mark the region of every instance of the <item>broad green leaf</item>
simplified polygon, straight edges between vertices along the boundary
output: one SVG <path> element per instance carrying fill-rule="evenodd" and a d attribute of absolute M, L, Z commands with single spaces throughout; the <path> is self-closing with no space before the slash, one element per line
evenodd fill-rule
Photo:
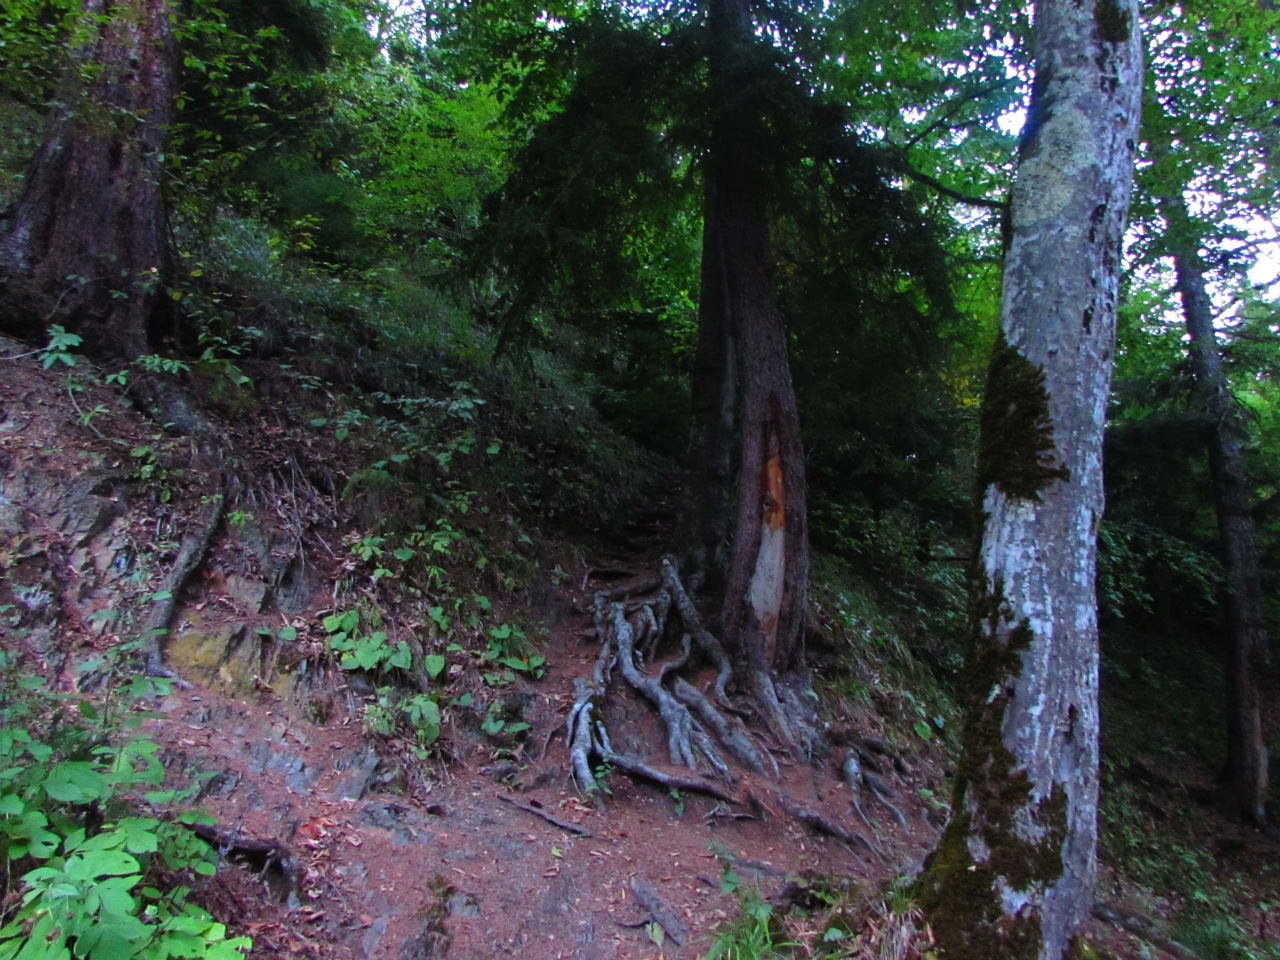
<path fill-rule="evenodd" d="M 406 670 L 410 668 L 412 664 L 412 654 L 410 648 L 404 641 L 399 641 L 395 651 L 387 660 L 388 666 Z"/>

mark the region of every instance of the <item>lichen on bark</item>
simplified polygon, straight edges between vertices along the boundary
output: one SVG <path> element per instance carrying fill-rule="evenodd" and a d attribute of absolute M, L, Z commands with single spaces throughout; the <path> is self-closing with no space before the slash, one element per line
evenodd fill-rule
<path fill-rule="evenodd" d="M 1005 718 L 1022 668 L 1022 652 L 1036 640 L 1028 620 L 1014 623 L 1000 583 L 989 584 L 973 614 L 964 690 L 969 704 L 965 717 L 962 760 L 957 770 L 952 801 L 953 816 L 917 885 L 917 896 L 947 960 L 986 960 L 994 956 L 1019 960 L 1038 956 L 1042 937 L 1039 906 L 1044 890 L 1063 870 L 1062 848 L 1067 836 L 1067 796 L 1056 782 L 1048 796 L 1036 797 L 1031 782 L 1004 741 Z"/>
<path fill-rule="evenodd" d="M 1023 356 L 1001 333 L 992 356 L 985 393 L 980 412 L 981 444 L 978 455 L 978 478 L 980 490 L 994 483 L 1008 496 L 1028 500 L 1040 499 L 1040 491 L 1055 480 L 1069 480 L 1069 471 L 1058 462 L 1043 370 Z"/>

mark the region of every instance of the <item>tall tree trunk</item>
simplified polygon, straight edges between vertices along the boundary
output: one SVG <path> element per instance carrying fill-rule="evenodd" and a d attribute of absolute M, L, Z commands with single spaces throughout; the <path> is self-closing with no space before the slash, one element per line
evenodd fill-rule
<path fill-rule="evenodd" d="M 723 555 L 723 640 L 735 658 L 739 681 L 753 693 L 776 731 L 790 742 L 798 742 L 797 711 L 783 704 L 774 680 L 804 674 L 803 625 L 808 576 L 806 492 L 798 410 L 788 366 L 786 337 L 775 286 L 766 208 L 766 180 L 761 150 L 766 138 L 753 30 L 748 0 L 707 0 L 711 56 L 711 98 L 716 108 L 707 163 L 699 350 L 695 394 L 695 428 L 688 475 L 693 485 L 689 493 L 699 513 L 696 529 L 712 566 Z M 738 451 L 736 477 L 729 477 L 734 443 Z"/>
<path fill-rule="evenodd" d="M 705 573 L 707 586 L 716 591 L 722 589 L 729 565 L 730 529 L 733 501 L 733 457 L 738 410 L 735 344 L 728 325 L 728 299 L 724 266 L 716 252 L 721 249 L 720 225 L 715 215 L 717 190 L 716 173 L 709 163 L 704 174 L 704 215 L 699 308 L 699 336 L 692 379 L 693 423 L 684 472 L 685 493 L 678 523 L 679 535 L 687 541 L 682 545 L 693 565 Z"/>
<path fill-rule="evenodd" d="M 174 110 L 177 57 L 169 0 L 84 0 L 84 22 L 91 38 L 76 52 L 21 195 L 8 215 L 0 239 L 0 327 L 33 337 L 55 322 L 83 336 L 86 349 L 97 356 L 129 360 L 146 352 L 161 333 L 168 300 L 162 287 L 169 274 L 170 258 L 166 207 L 161 188 L 161 167 Z"/>
<path fill-rule="evenodd" d="M 973 585 L 973 626 L 966 666 L 968 703 L 950 821 L 920 881 L 921 903 L 948 958 L 1059 958 L 1091 906 L 1096 872 L 1097 732 L 1096 534 L 1103 507 L 1102 438 L 1112 362 L 1122 239 L 1129 199 L 1141 87 L 1141 57 L 1136 0 L 1042 0 L 1035 5 L 1037 78 L 1011 200 L 1000 337 L 991 363 L 982 413 L 978 470 L 984 520 Z"/>
<path fill-rule="evenodd" d="M 1213 323 L 1213 308 L 1207 290 L 1198 239 L 1188 232 L 1190 221 L 1182 197 L 1165 200 L 1179 292 L 1190 339 L 1189 355 L 1204 420 L 1213 496 L 1227 576 L 1226 600 L 1228 637 L 1224 649 L 1227 701 L 1227 777 L 1238 814 L 1261 827 L 1265 822 L 1269 780 L 1268 755 L 1262 718 L 1265 683 L 1269 672 L 1269 653 L 1259 564 L 1243 452 L 1248 436 L 1227 384 Z"/>

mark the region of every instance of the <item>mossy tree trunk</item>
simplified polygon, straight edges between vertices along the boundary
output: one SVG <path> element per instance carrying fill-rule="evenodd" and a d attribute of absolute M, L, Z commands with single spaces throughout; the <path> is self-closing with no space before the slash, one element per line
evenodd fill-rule
<path fill-rule="evenodd" d="M 1181 196 L 1164 201 L 1178 288 L 1190 339 L 1188 351 L 1205 428 L 1212 489 L 1227 580 L 1226 607 L 1228 634 L 1224 648 L 1227 701 L 1227 779 L 1236 811 L 1245 819 L 1259 826 L 1265 825 L 1269 780 L 1268 757 L 1263 721 L 1264 685 L 1269 672 L 1269 653 L 1259 561 L 1244 460 L 1247 432 L 1226 379 L 1214 328 L 1213 307 L 1208 294 L 1198 238 L 1190 233 L 1190 217 Z"/>
<path fill-rule="evenodd" d="M 85 348 L 95 356 L 129 360 L 147 352 L 162 335 L 168 297 L 163 287 L 170 268 L 169 232 L 161 169 L 174 111 L 177 55 L 169 0 L 84 0 L 85 40 L 76 48 L 21 194 L 0 232 L 0 327 L 29 338 L 41 337 L 50 324 L 60 324 L 84 337 Z"/>
<path fill-rule="evenodd" d="M 1037 79 L 1011 200 L 1000 339 L 993 356 L 981 416 L 979 472 L 983 520 L 973 586 L 973 625 L 966 667 L 968 702 L 951 819 L 919 882 L 920 899 L 947 958 L 1060 958 L 1092 903 L 1095 882 L 1098 734 L 1095 572 L 1097 527 L 1103 510 L 1102 438 L 1112 362 L 1122 240 L 1129 200 L 1141 88 L 1141 57 L 1136 0 L 1041 0 L 1035 5 Z"/>
<path fill-rule="evenodd" d="M 761 92 L 768 87 L 755 72 L 773 68 L 759 54 L 748 0 L 705 0 L 709 34 L 711 101 L 715 106 L 705 178 L 704 232 L 699 347 L 696 371 L 694 436 L 686 473 L 692 516 L 685 530 L 696 539 L 713 584 L 721 588 L 723 640 L 734 660 L 739 683 L 750 692 L 776 734 L 791 744 L 801 739 L 796 712 L 783 704 L 777 681 L 804 678 L 803 623 L 808 577 L 806 488 L 797 402 L 791 382 L 784 325 L 776 291 L 766 209 L 766 178 L 762 153 L 768 137 Z"/>

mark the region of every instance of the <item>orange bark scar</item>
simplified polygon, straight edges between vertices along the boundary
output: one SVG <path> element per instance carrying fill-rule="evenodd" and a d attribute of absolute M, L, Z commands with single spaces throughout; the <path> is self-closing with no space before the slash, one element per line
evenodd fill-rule
<path fill-rule="evenodd" d="M 766 464 L 766 486 L 767 496 L 764 523 L 767 528 L 777 531 L 783 527 L 785 508 L 782 467 L 780 457 L 775 455 L 769 458 Z"/>

